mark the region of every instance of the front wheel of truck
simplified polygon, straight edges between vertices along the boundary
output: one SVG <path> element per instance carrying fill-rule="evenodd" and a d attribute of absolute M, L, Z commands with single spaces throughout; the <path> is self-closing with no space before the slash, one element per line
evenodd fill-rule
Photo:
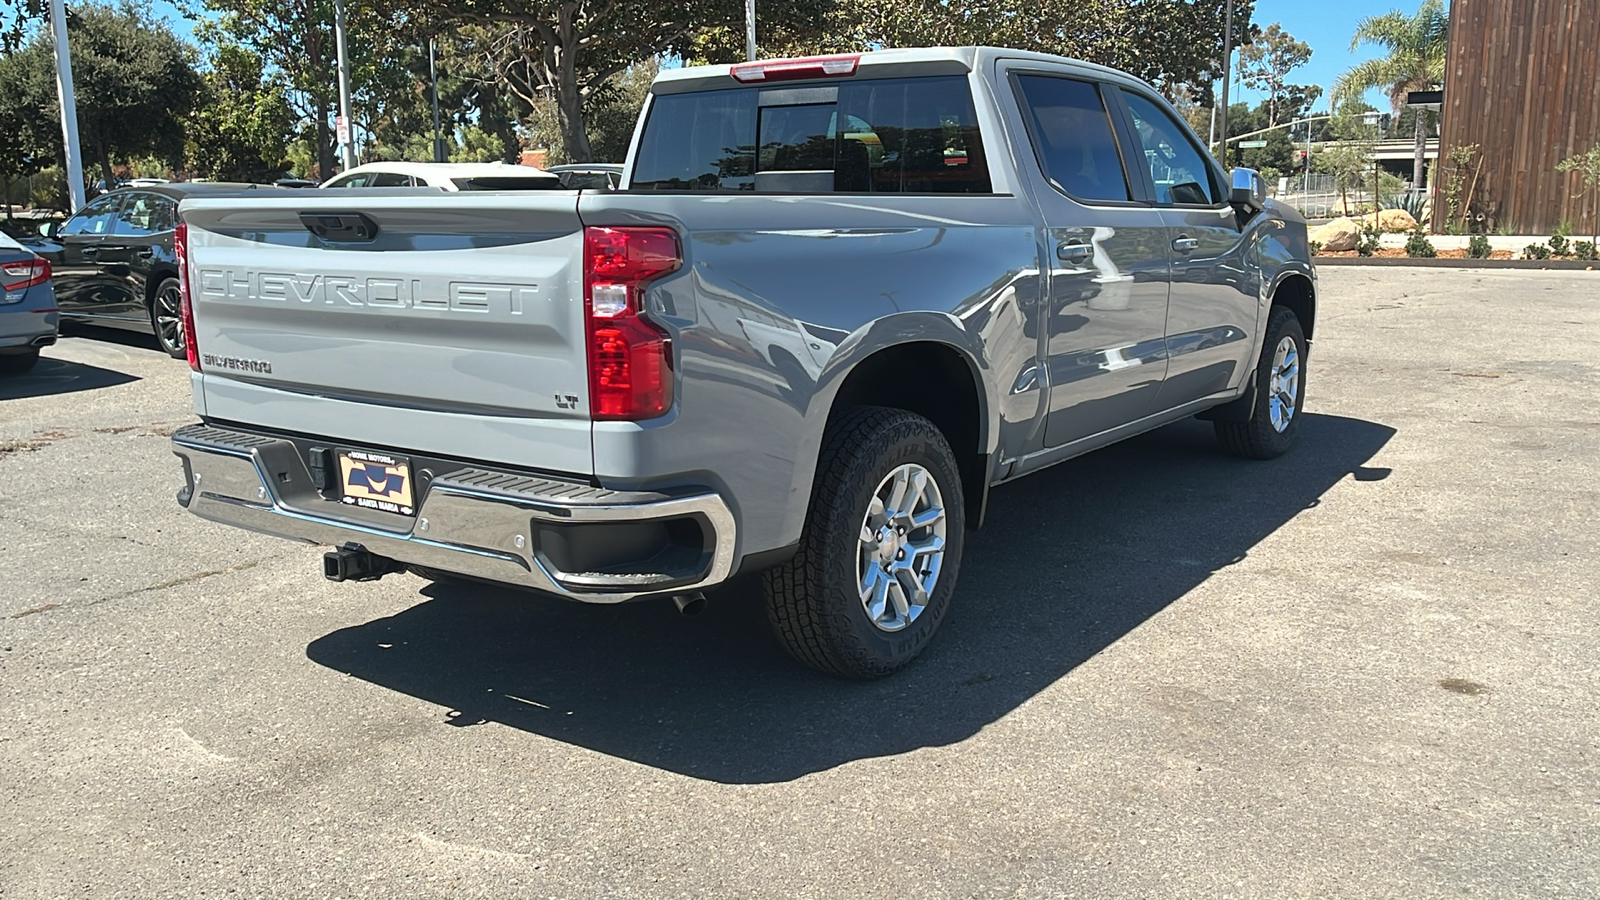
<path fill-rule="evenodd" d="M 1297 316 L 1286 307 L 1274 307 L 1270 314 L 1262 353 L 1252 377 L 1256 378 L 1255 406 L 1248 421 L 1215 421 L 1214 426 L 1219 443 L 1225 451 L 1239 457 L 1263 460 L 1274 458 L 1286 452 L 1294 443 L 1299 429 L 1304 399 L 1307 342 Z"/>
<path fill-rule="evenodd" d="M 942 432 L 927 419 L 907 411 L 877 407 L 852 408 L 831 426 L 823 442 L 804 533 L 793 560 L 763 576 L 769 619 L 779 639 L 795 659 L 822 672 L 853 679 L 879 678 L 907 665 L 927 646 L 947 611 L 959 568 L 964 536 L 962 484 L 955 458 Z"/>

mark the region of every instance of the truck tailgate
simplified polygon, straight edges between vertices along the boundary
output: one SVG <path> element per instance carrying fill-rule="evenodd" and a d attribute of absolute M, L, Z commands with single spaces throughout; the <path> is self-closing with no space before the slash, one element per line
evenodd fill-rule
<path fill-rule="evenodd" d="M 584 237 L 574 194 L 451 194 L 404 191 L 321 195 L 312 190 L 278 198 L 189 200 L 181 208 L 188 230 L 189 271 L 205 413 L 209 418 L 432 453 L 573 473 L 592 473 L 581 256 Z"/>

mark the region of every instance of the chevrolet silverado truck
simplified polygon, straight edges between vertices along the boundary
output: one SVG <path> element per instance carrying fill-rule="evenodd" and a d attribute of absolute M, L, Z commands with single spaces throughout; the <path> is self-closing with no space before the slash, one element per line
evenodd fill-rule
<path fill-rule="evenodd" d="M 185 477 L 178 502 L 205 519 L 327 546 L 323 575 L 339 582 L 407 570 L 431 579 L 508 584 L 591 604 L 669 597 L 689 611 L 735 574 L 760 572 L 772 628 L 793 657 L 826 673 L 865 679 L 900 669 L 926 646 L 952 603 L 967 530 L 981 524 L 990 487 L 1188 416 L 1210 418 L 1227 452 L 1262 459 L 1286 452 L 1299 430 L 1317 290 L 1302 217 L 1270 199 L 1254 171 L 1223 171 L 1184 122 L 1150 85 L 1114 70 L 1046 55 L 969 46 L 664 70 L 650 89 L 617 191 L 449 192 L 400 188 L 185 200 L 180 211 L 184 323 L 197 423 L 172 437 Z"/>

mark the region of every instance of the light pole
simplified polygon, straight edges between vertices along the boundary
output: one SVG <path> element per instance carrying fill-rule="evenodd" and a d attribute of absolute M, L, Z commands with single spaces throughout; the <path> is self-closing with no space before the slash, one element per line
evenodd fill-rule
<path fill-rule="evenodd" d="M 335 29 L 337 60 L 337 73 L 339 100 L 339 115 L 344 127 L 336 131 L 341 150 L 343 169 L 353 168 L 355 164 L 350 106 L 349 70 L 346 47 L 344 8 L 343 0 L 335 0 Z"/>
<path fill-rule="evenodd" d="M 86 204 L 85 185 L 78 134 L 78 121 L 69 51 L 64 0 L 51 0 L 51 28 L 55 46 L 58 96 L 61 113 L 69 195 L 71 206 L 70 212 L 76 212 Z M 109 181 L 110 172 L 105 175 Z"/>
<path fill-rule="evenodd" d="M 746 22 L 746 53 L 747 61 L 754 61 L 757 55 L 756 42 L 756 5 L 755 0 L 745 0 Z"/>
<path fill-rule="evenodd" d="M 1233 31 L 1232 27 L 1234 8 L 1234 0 L 1228 0 L 1225 18 L 1225 68 L 1221 101 L 1220 120 L 1220 132 L 1223 142 L 1223 166 L 1227 166 L 1226 151 L 1228 109 L 1233 47 Z"/>
<path fill-rule="evenodd" d="M 435 41 L 430 37 L 429 44 L 429 61 L 432 101 L 434 161 L 442 163 L 446 161 L 441 133 L 441 124 L 438 91 L 438 80 L 435 59 Z"/>
<path fill-rule="evenodd" d="M 1372 156 L 1374 176 L 1372 186 L 1372 195 L 1373 211 L 1375 215 L 1380 212 L 1379 187 L 1380 181 L 1379 177 L 1378 138 L 1378 127 L 1381 121 L 1381 114 L 1375 111 L 1363 113 L 1363 123 L 1373 129 L 1373 143 Z"/>

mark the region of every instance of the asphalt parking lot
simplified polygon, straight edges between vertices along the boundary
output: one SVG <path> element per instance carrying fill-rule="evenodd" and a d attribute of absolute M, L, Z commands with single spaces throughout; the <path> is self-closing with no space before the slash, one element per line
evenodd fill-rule
<path fill-rule="evenodd" d="M 1252 465 L 1220 456 L 1204 423 L 1181 423 L 995 491 L 989 525 L 970 542 L 953 611 L 933 648 L 907 673 L 870 685 L 835 682 L 793 666 L 770 639 L 750 585 L 724 589 L 700 618 L 681 618 L 667 603 L 601 608 L 395 576 L 367 585 L 324 582 L 319 550 L 213 526 L 180 511 L 167 434 L 190 420 L 187 370 L 139 338 L 106 332 L 67 337 L 31 375 L 0 386 L 0 897 L 1150 897 L 1600 897 L 1600 619 L 1593 603 L 1600 571 L 1600 274 L 1326 268 L 1302 445 L 1286 459 Z"/>

